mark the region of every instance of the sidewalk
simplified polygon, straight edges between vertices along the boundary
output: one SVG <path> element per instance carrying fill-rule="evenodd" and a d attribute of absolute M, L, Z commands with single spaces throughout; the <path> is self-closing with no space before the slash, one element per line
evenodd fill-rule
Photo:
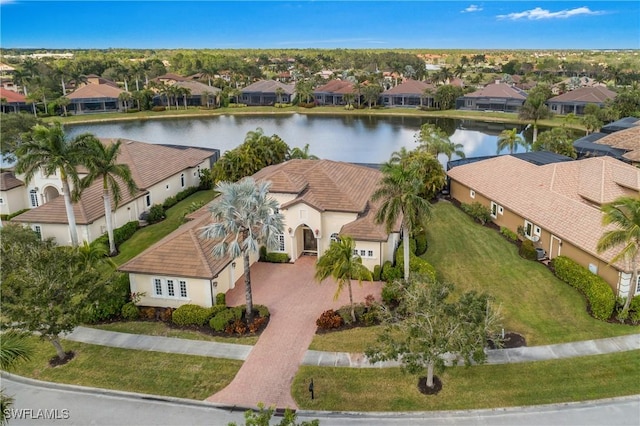
<path fill-rule="evenodd" d="M 65 336 L 65 339 L 79 342 L 120 348 L 192 355 L 241 360 L 246 360 L 254 346 L 183 339 L 131 334 L 107 331 L 84 327 L 77 327 L 73 332 Z M 517 363 L 548 360 L 613 353 L 640 349 L 640 333 L 626 336 L 542 346 L 525 347 L 506 349 L 487 350 L 487 364 L 498 364 Z M 389 362 L 372 364 L 368 363 L 364 355 L 341 352 L 327 352 L 307 350 L 302 361 L 302 365 L 351 367 L 349 368 L 380 368 L 398 366 L 398 362 Z"/>

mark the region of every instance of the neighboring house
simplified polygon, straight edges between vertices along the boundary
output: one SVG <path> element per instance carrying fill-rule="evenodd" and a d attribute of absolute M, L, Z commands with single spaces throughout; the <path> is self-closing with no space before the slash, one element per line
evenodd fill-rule
<path fill-rule="evenodd" d="M 560 255 L 567 256 L 607 281 L 618 296 L 625 296 L 629 293 L 630 269 L 624 262 L 610 263 L 618 250 L 612 249 L 600 254 L 596 249 L 598 241 L 607 228 L 602 226 L 601 206 L 621 196 L 637 196 L 640 189 L 640 169 L 634 167 L 610 157 L 599 157 L 540 165 L 536 165 L 510 155 L 506 155 L 455 167 L 447 171 L 450 181 L 450 195 L 461 203 L 478 202 L 490 209 L 492 219 L 498 226 L 505 227 L 515 232 L 521 226 L 526 237 L 534 242 L 537 247 L 545 250 L 550 259 Z M 640 292 L 640 283 L 633 283 L 632 290 L 635 295 Z M 523 278 L 523 285 L 534 285 Z"/>
<path fill-rule="evenodd" d="M 13 172 L 8 171 L 0 173 L 0 214 L 4 215 L 8 215 L 27 208 L 27 203 L 25 199 L 25 186 L 24 182 L 16 178 Z"/>
<path fill-rule="evenodd" d="M 456 101 L 456 109 L 467 110 L 492 111 L 513 112 L 517 112 L 524 103 L 527 97 L 525 92 L 508 84 L 497 82 L 488 85 L 481 89 L 458 98 Z"/>
<path fill-rule="evenodd" d="M 191 78 L 182 76 L 172 73 L 168 73 L 161 76 L 156 77 L 151 80 L 153 82 L 171 85 L 171 84 L 175 84 L 176 82 L 189 81 L 190 79 Z"/>
<path fill-rule="evenodd" d="M 184 80 L 172 83 L 171 86 L 183 88 L 189 90 L 189 95 L 186 96 L 186 101 L 188 106 L 207 106 L 207 101 L 203 97 L 204 93 L 208 92 L 210 97 L 209 102 L 210 105 L 214 105 L 216 101 L 215 99 L 217 94 L 221 92 L 221 89 L 193 80 Z M 155 105 L 161 105 L 166 106 L 166 96 L 162 94 L 158 94 L 154 96 L 153 101 Z M 184 98 L 181 96 L 176 100 L 180 106 L 184 106 Z"/>
<path fill-rule="evenodd" d="M 354 94 L 354 102 L 357 103 L 357 101 L 353 82 L 342 80 L 333 80 L 315 89 L 313 93 L 316 104 L 321 105 L 345 105 L 344 96 L 346 94 Z"/>
<path fill-rule="evenodd" d="M 291 103 L 292 101 L 295 88 L 294 85 L 285 84 L 278 81 L 270 80 L 261 80 L 241 89 L 241 102 L 247 105 L 258 106 L 274 105 L 276 103 Z M 279 89 L 283 90 L 281 94 L 278 94 Z"/>
<path fill-rule="evenodd" d="M 119 98 L 120 94 L 125 92 L 114 82 L 95 75 L 89 75 L 87 78 L 87 83 L 66 96 L 71 102 L 66 111 L 76 114 L 107 112 L 119 112 L 125 108 Z"/>
<path fill-rule="evenodd" d="M 574 141 L 573 145 L 579 157 L 606 156 L 610 156 L 640 167 L 640 119 L 633 117 L 627 117 L 602 127 L 599 132 L 593 133 Z"/>
<path fill-rule="evenodd" d="M 292 262 L 303 255 L 321 256 L 331 243 L 342 235 L 349 235 L 355 240 L 357 253 L 370 270 L 392 258 L 400 239 L 400 219 L 388 234 L 385 225 L 373 222 L 378 207 L 369 200 L 377 185 L 381 175 L 379 170 L 353 164 L 323 160 L 290 160 L 284 163 L 264 168 L 253 176 L 257 181 L 271 181 L 270 195 L 278 201 L 284 218 L 284 233 L 279 236 L 279 246 L 275 251 L 289 254 Z M 192 220 L 135 258 L 121 266 L 119 270 L 130 274 L 131 291 L 146 293 L 139 305 L 175 307 L 188 303 L 210 306 L 215 303 L 215 295 L 230 290 L 244 273 L 242 259 L 216 258 L 212 255 L 212 248 L 218 241 L 202 238 L 202 228 L 212 220 L 207 207 L 191 215 Z M 257 260 L 257 255 L 252 255 L 251 264 Z"/>
<path fill-rule="evenodd" d="M 604 87 L 599 86 L 595 87 L 584 87 L 573 90 L 554 97 L 547 100 L 547 104 L 552 113 L 564 115 L 571 113 L 578 115 L 584 115 L 585 106 L 589 104 L 593 104 L 599 107 L 604 107 L 606 102 L 615 98 L 616 93 Z"/>
<path fill-rule="evenodd" d="M 590 87 L 606 87 L 606 83 L 599 82 L 592 78 L 583 76 L 581 77 L 569 77 L 558 83 L 554 84 L 551 88 L 553 94 L 558 95 L 562 93 L 567 91 L 571 91 L 575 90 L 579 88 Z"/>
<path fill-rule="evenodd" d="M 4 88 L 0 88 L 1 112 L 5 113 L 26 111 L 24 112 L 32 112 L 32 107 L 27 102 L 25 96 L 15 91 L 9 90 Z"/>
<path fill-rule="evenodd" d="M 383 105 L 389 107 L 417 107 L 419 106 L 434 107 L 435 103 L 435 95 L 436 89 L 434 85 L 421 81 L 408 79 L 398 85 L 385 91 L 381 94 Z M 431 94 L 427 94 L 427 89 L 431 90 Z"/>
<path fill-rule="evenodd" d="M 166 146 L 121 139 L 123 141 L 118 158 L 120 163 L 129 165 L 134 180 L 139 190 L 132 196 L 125 187 L 121 189 L 122 198 L 117 210 L 112 214 L 114 228 L 122 226 L 127 222 L 139 220 L 142 213 L 148 211 L 153 204 L 162 204 L 165 199 L 185 189 L 199 184 L 199 170 L 211 167 L 218 155 L 218 151 L 198 148 Z M 12 221 L 27 224 L 39 232 L 43 238 L 54 237 L 59 245 L 70 245 L 69 227 L 61 188 L 59 176 L 41 176 L 39 172 L 27 189 L 31 210 L 13 218 Z M 85 190 L 79 200 L 73 204 L 79 239 L 90 242 L 106 232 L 106 227 L 102 194 L 102 180 L 97 180 L 94 184 Z M 114 143 L 112 139 L 100 139 L 106 144 Z M 86 174 L 79 170 L 80 177 Z"/>

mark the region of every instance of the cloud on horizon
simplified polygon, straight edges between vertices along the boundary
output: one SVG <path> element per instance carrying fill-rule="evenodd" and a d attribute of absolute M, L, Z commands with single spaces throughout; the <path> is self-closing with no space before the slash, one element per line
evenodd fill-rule
<path fill-rule="evenodd" d="M 477 5 L 473 4 L 471 4 L 471 5 L 461 11 L 461 13 L 467 13 L 478 12 L 483 10 L 483 8 Z"/>
<path fill-rule="evenodd" d="M 521 20 L 520 19 L 534 20 L 553 19 L 564 19 L 581 15 L 600 15 L 605 12 L 599 11 L 591 11 L 588 6 L 578 7 L 579 8 L 560 10 L 562 11 L 553 12 L 539 7 L 521 12 L 516 12 L 504 15 L 497 15 L 497 19 Z"/>

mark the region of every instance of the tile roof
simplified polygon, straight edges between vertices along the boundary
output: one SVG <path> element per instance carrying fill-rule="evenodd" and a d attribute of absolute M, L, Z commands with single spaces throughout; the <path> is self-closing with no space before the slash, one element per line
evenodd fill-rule
<path fill-rule="evenodd" d="M 106 98 L 117 99 L 120 94 L 124 92 L 124 90 L 109 84 L 88 84 L 79 88 L 66 96 L 72 100 L 77 99 L 100 98 Z"/>
<path fill-rule="evenodd" d="M 160 82 L 166 80 L 183 81 L 184 81 L 188 80 L 188 77 L 186 77 L 173 73 L 166 73 L 166 74 L 156 77 L 151 81 L 153 81 Z"/>
<path fill-rule="evenodd" d="M 184 81 L 178 81 L 173 85 L 176 87 L 180 87 L 184 88 L 189 89 L 192 96 L 198 96 L 202 95 L 206 91 L 212 94 L 215 94 L 222 91 L 218 87 L 209 86 L 200 82 L 191 80 L 186 80 Z"/>
<path fill-rule="evenodd" d="M 326 84 L 319 87 L 314 90 L 314 93 L 336 93 L 340 94 L 349 93 L 354 93 L 354 85 L 352 82 L 343 80 L 331 80 Z"/>
<path fill-rule="evenodd" d="M 122 186 L 121 206 L 143 195 L 152 186 L 186 169 L 194 167 L 213 155 L 210 151 L 196 148 L 174 148 L 166 146 L 121 139 L 123 141 L 118 158 L 120 164 L 128 164 L 139 191 L 132 195 Z M 84 191 L 79 201 L 73 204 L 77 224 L 81 225 L 93 223 L 104 215 L 104 210 L 102 196 L 102 181 L 97 181 Z M 12 219 L 17 222 L 34 223 L 68 223 L 64 203 L 63 197 L 58 197 L 53 200 L 38 207 L 30 210 Z M 100 139 L 104 144 L 114 143 L 115 139 Z"/>
<path fill-rule="evenodd" d="M 504 83 L 492 83 L 479 90 L 464 95 L 465 98 L 509 98 L 526 100 L 527 94 L 521 90 L 511 86 L 511 85 Z"/>
<path fill-rule="evenodd" d="M 609 134 L 597 140 L 596 143 L 599 144 L 608 145 L 615 148 L 627 151 L 623 156 L 625 158 L 635 162 L 640 161 L 640 120 L 636 126 Z"/>
<path fill-rule="evenodd" d="M 272 80 L 260 80 L 240 90 L 244 93 L 254 92 L 271 93 L 275 93 L 276 89 L 279 88 L 283 89 L 285 94 L 293 94 L 295 90 L 295 86 L 293 85 L 285 84 L 278 81 Z"/>
<path fill-rule="evenodd" d="M 24 185 L 24 182 L 16 178 L 13 172 L 2 172 L 0 175 L 0 191 L 7 191 Z"/>
<path fill-rule="evenodd" d="M 547 103 L 566 102 L 597 103 L 603 103 L 607 100 L 616 98 L 616 93 L 604 87 L 596 86 L 598 87 L 582 87 L 548 99 Z"/>
<path fill-rule="evenodd" d="M 435 86 L 429 83 L 424 82 L 411 79 L 407 79 L 407 80 L 400 84 L 383 92 L 383 95 L 402 95 L 409 94 L 424 95 L 424 93 L 427 88 L 435 90 Z"/>
<path fill-rule="evenodd" d="M 610 157 L 597 157 L 574 161 L 537 166 L 509 155 L 505 155 L 490 159 L 456 167 L 447 172 L 450 178 L 461 183 L 561 238 L 575 245 L 591 255 L 609 262 L 615 254 L 615 249 L 599 254 L 596 249 L 597 242 L 605 228 L 601 225 L 602 215 L 600 208 L 601 204 L 610 202 L 621 196 L 637 196 L 640 189 L 640 169 L 634 167 Z"/>
<path fill-rule="evenodd" d="M 11 104 L 12 103 L 26 103 L 26 97 L 23 95 L 19 93 L 9 90 L 0 87 L 0 98 L 2 98 L 6 99 L 7 103 Z"/>

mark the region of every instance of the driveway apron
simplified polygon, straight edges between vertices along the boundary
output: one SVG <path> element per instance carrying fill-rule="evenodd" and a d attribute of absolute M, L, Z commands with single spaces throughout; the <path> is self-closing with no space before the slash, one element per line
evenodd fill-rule
<path fill-rule="evenodd" d="M 329 279 L 320 284 L 314 280 L 316 258 L 312 256 L 303 256 L 297 260 L 295 264 L 273 264 L 258 262 L 251 267 L 251 279 L 254 305 L 259 304 L 268 306 L 271 315 L 269 323 L 232 382 L 222 390 L 208 398 L 207 401 L 238 407 L 257 407 L 258 403 L 263 403 L 269 407 L 298 409 L 291 395 L 292 382 L 316 331 L 315 321 L 324 310 L 337 308 L 349 303 L 348 288 L 344 288 L 338 300 L 333 299 L 337 286 L 334 281 Z M 362 302 L 367 295 L 372 294 L 379 301 L 382 283 L 363 282 L 362 287 L 356 282 L 352 283 L 354 303 Z M 226 300 L 229 306 L 245 304 L 244 278 L 240 277 L 232 290 L 227 293 Z"/>

